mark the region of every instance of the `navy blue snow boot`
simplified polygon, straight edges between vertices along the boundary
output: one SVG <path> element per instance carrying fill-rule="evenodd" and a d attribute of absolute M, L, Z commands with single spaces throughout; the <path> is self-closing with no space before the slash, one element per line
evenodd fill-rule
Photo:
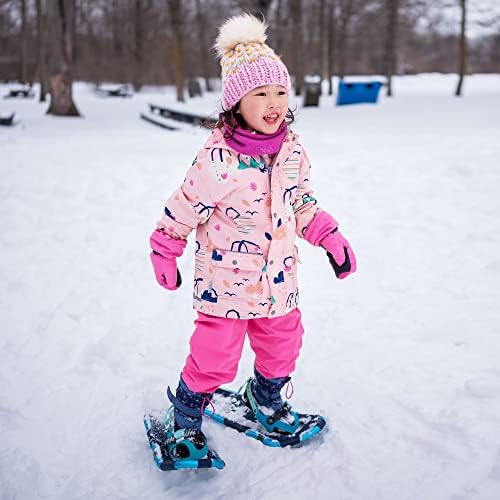
<path fill-rule="evenodd" d="M 196 460 L 206 457 L 208 450 L 207 439 L 201 430 L 203 409 L 205 405 L 211 398 L 211 394 L 205 393 L 197 393 L 190 390 L 181 377 L 176 392 L 175 397 L 168 386 L 167 395 L 172 404 L 167 413 L 166 421 L 164 422 L 167 427 L 169 453 L 174 460 Z"/>
<path fill-rule="evenodd" d="M 252 411 L 256 420 L 262 424 L 268 432 L 275 432 L 283 434 L 291 434 L 295 432 L 300 424 L 298 415 L 292 410 L 291 405 L 287 402 L 283 402 L 281 395 L 281 390 L 290 379 L 290 377 L 268 379 L 254 369 L 255 377 L 248 380 L 243 391 L 242 396 L 246 404 Z"/>

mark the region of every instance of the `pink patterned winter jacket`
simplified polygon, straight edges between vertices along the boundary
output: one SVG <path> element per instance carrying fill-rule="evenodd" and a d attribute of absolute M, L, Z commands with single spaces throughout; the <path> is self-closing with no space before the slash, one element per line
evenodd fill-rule
<path fill-rule="evenodd" d="M 240 154 L 226 144 L 221 130 L 215 129 L 195 159 L 182 184 L 166 201 L 164 212 L 156 226 L 175 239 L 184 239 L 196 228 L 195 272 L 193 297 L 195 309 L 209 315 L 245 319 L 282 316 L 294 309 L 298 302 L 297 270 L 298 252 L 295 242 L 296 235 L 302 238 L 307 226 L 319 209 L 313 196 L 309 181 L 310 161 L 295 132 L 288 131 L 280 150 L 272 161 L 268 155 L 254 157 Z"/>

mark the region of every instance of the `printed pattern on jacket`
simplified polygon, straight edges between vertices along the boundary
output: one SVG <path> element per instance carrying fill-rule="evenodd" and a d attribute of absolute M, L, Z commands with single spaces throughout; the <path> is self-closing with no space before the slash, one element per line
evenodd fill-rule
<path fill-rule="evenodd" d="M 163 214 L 156 226 L 175 239 L 187 237 L 196 228 L 195 268 L 193 296 L 195 309 L 206 314 L 230 318 L 250 319 L 258 317 L 277 317 L 288 313 L 298 305 L 297 267 L 298 253 L 294 237 L 303 238 L 305 229 L 319 209 L 309 182 L 310 162 L 295 133 L 288 131 L 280 149 L 272 162 L 269 156 L 251 156 L 240 154 L 227 145 L 220 129 L 215 129 L 195 159 L 182 184 L 166 201 Z"/>

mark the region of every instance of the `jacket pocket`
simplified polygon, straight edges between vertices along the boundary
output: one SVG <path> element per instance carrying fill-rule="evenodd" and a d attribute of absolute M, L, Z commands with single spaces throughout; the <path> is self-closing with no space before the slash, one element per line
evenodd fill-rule
<path fill-rule="evenodd" d="M 252 301 L 260 298 L 263 293 L 263 286 L 262 284 L 265 261 L 263 255 L 258 253 L 247 253 L 237 252 L 220 249 L 214 249 L 212 255 L 212 265 L 213 269 L 212 288 L 215 292 L 219 300 L 232 300 L 237 301 L 241 300 Z"/>

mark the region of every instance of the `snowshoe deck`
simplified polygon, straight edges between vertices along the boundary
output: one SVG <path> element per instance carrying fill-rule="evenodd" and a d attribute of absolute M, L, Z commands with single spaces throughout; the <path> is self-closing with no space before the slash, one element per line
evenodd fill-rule
<path fill-rule="evenodd" d="M 209 449 L 206 457 L 198 460 L 174 460 L 170 455 L 166 444 L 167 434 L 167 430 L 161 415 L 146 414 L 144 418 L 144 424 L 146 429 L 147 435 L 153 454 L 156 465 L 163 471 L 186 469 L 211 468 L 223 469 L 226 466 L 224 462 L 214 450 Z"/>
<path fill-rule="evenodd" d="M 205 415 L 209 416 L 219 423 L 226 426 L 234 429 L 250 437 L 260 441 L 266 446 L 277 447 L 295 446 L 303 443 L 322 431 L 326 424 L 325 419 L 319 415 L 305 414 L 297 413 L 300 423 L 298 429 L 292 434 L 284 434 L 276 432 L 270 433 L 256 420 L 253 413 L 248 407 L 239 393 L 221 388 L 214 393 L 213 403 L 215 411 L 207 407 L 204 411 Z"/>

